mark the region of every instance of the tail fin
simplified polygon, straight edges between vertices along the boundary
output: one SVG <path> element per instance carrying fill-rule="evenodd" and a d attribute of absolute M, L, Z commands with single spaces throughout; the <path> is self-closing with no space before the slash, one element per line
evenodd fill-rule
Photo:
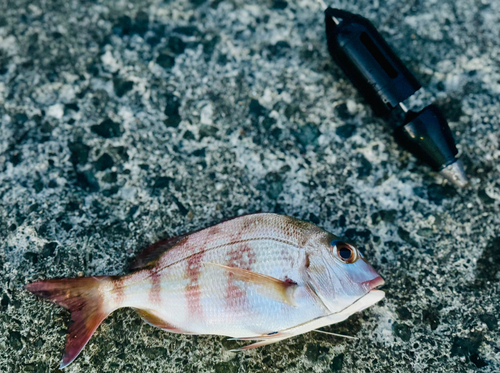
<path fill-rule="evenodd" d="M 39 297 L 47 299 L 71 311 L 71 323 L 69 327 L 66 344 L 61 363 L 59 369 L 64 368 L 74 360 L 85 346 L 97 328 L 112 310 L 108 310 L 99 289 L 105 282 L 111 281 L 111 277 L 90 277 L 76 278 L 54 279 L 39 281 L 26 285 L 26 289 Z"/>

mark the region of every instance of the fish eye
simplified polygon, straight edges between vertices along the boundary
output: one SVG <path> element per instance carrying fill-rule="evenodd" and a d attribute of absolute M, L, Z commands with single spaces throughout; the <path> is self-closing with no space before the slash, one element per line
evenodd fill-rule
<path fill-rule="evenodd" d="M 339 260 L 347 264 L 350 264 L 356 261 L 358 256 L 356 249 L 351 245 L 345 242 L 337 240 L 331 242 L 334 254 L 336 255 Z"/>

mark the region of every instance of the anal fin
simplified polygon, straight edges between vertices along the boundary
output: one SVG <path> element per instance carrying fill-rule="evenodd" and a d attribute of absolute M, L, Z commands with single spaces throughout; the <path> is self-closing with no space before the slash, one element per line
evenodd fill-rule
<path fill-rule="evenodd" d="M 232 267 L 210 262 L 204 262 L 204 264 L 220 268 L 229 272 L 233 276 L 234 280 L 242 281 L 256 285 L 262 295 L 263 295 L 276 300 L 293 307 L 297 307 L 294 298 L 294 292 L 297 287 L 296 284 L 280 280 L 270 276 L 235 267 Z"/>
<path fill-rule="evenodd" d="M 192 334 L 191 332 L 183 330 L 184 329 L 179 328 L 164 320 L 153 312 L 140 309 L 134 309 L 144 321 L 151 325 L 170 332 L 180 334 Z"/>

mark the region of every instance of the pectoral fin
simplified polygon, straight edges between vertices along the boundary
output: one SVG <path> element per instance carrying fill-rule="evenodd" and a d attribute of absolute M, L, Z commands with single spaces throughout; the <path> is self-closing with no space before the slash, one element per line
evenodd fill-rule
<path fill-rule="evenodd" d="M 234 349 L 230 350 L 230 352 L 237 352 L 256 348 L 275 343 L 284 340 L 281 338 L 275 338 L 273 339 L 261 340 L 252 344 L 244 346 Z"/>
<path fill-rule="evenodd" d="M 261 274 L 247 270 L 235 267 L 231 267 L 215 263 L 205 262 L 204 264 L 220 268 L 229 272 L 235 280 L 243 281 L 257 286 L 257 288 L 261 294 L 296 308 L 296 304 L 294 300 L 294 292 L 297 286 L 296 284 L 280 280 L 273 277 Z"/>

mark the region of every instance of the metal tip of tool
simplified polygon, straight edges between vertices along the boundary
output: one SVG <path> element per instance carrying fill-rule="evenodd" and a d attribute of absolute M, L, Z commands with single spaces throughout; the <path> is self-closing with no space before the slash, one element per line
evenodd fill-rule
<path fill-rule="evenodd" d="M 407 113 L 409 109 L 408 109 L 404 103 L 401 102 L 398 104 L 400 108 L 401 108 L 404 113 Z"/>
<path fill-rule="evenodd" d="M 326 10 L 328 7 L 324 1 L 322 0 L 317 0 L 317 1 L 322 8 Z M 338 26 L 340 24 L 340 20 L 335 17 L 332 16 L 331 18 L 334 23 Z"/>
<path fill-rule="evenodd" d="M 317 1 L 322 8 L 324 9 L 328 8 L 327 7 L 326 3 L 322 0 L 317 0 Z"/>
<path fill-rule="evenodd" d="M 462 162 L 460 160 L 456 160 L 455 162 L 449 165 L 443 169 L 438 173 L 442 176 L 455 185 L 462 188 L 467 186 L 469 182 L 464 170 Z"/>

